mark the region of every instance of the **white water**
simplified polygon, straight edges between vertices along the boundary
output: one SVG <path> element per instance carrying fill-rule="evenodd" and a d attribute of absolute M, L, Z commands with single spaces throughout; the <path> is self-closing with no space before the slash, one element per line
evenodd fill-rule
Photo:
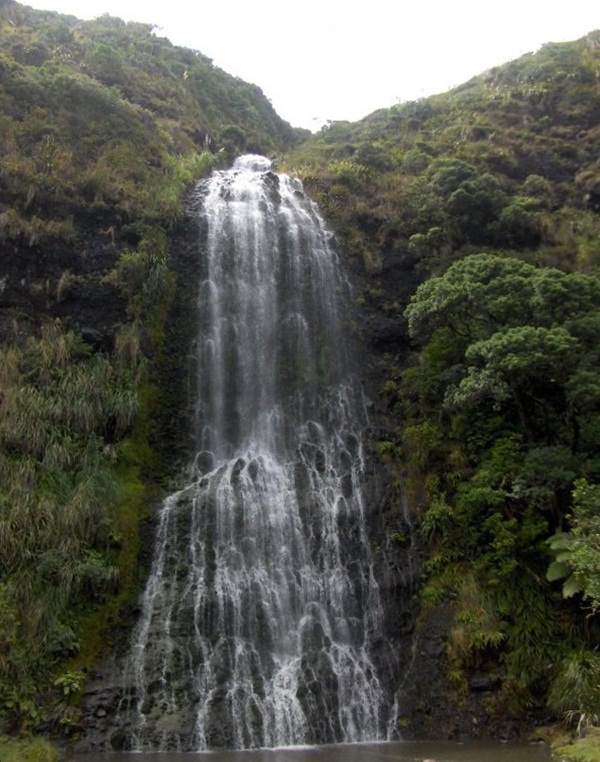
<path fill-rule="evenodd" d="M 150 578 L 142 600 L 143 611 L 128 664 L 129 698 L 123 704 L 121 721 L 130 747 L 137 750 L 200 750 L 217 747 L 241 749 L 321 743 L 382 740 L 390 711 L 372 657 L 373 642 L 381 630 L 381 612 L 365 528 L 361 429 L 366 422 L 359 391 L 351 377 L 352 355 L 344 308 L 347 291 L 327 229 L 297 180 L 271 172 L 269 162 L 261 157 L 241 157 L 232 170 L 217 172 L 201 189 L 205 241 L 199 253 L 198 397 L 196 420 L 198 450 L 188 484 L 166 500 L 161 511 Z"/>

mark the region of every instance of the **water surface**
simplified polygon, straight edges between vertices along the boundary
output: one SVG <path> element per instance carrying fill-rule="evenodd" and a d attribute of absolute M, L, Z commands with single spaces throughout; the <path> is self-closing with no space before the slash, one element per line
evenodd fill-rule
<path fill-rule="evenodd" d="M 76 755 L 68 762 L 406 762 L 551 762 L 550 750 L 545 744 L 507 743 L 489 741 L 445 742 L 405 742 L 348 744 L 242 751 L 220 751 L 196 753 L 135 753 L 113 753 Z"/>

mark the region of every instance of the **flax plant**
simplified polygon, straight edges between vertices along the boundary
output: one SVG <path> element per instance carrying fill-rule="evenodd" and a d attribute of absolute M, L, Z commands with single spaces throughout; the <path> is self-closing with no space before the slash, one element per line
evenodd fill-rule
<path fill-rule="evenodd" d="M 19 728 L 38 721 L 35 696 L 51 676 L 52 666 L 79 648 L 73 624 L 73 609 L 102 600 L 119 588 L 119 572 L 113 561 L 116 532 L 111 524 L 121 495 L 115 470 L 115 444 L 130 431 L 137 409 L 137 389 L 144 372 L 137 328 L 128 327 L 119 332 L 114 357 L 95 351 L 57 321 L 43 325 L 38 338 L 30 337 L 24 344 L 0 350 L 0 641 L 0 714 Z"/>

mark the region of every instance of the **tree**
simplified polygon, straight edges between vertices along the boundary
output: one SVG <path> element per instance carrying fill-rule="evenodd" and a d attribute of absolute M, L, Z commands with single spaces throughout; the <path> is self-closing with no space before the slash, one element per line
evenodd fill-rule
<path fill-rule="evenodd" d="M 410 334 L 420 347 L 414 367 L 404 372 L 402 392 L 407 418 L 407 457 L 410 467 L 413 452 L 417 452 L 428 501 L 423 517 L 423 528 L 430 550 L 426 566 L 429 576 L 426 591 L 447 591 L 457 607 L 455 636 L 462 644 L 453 667 L 475 666 L 494 651 L 507 685 L 512 681 L 538 691 L 552 679 L 553 665 L 562 662 L 561 643 L 568 646 L 581 623 L 552 617 L 553 589 L 543 581 L 548 565 L 548 537 L 557 556 L 550 572 L 551 580 L 567 577 L 565 591 L 582 593 L 595 607 L 600 603 L 600 485 L 573 482 L 585 475 L 600 482 L 597 442 L 600 429 L 600 282 L 597 277 L 532 266 L 520 260 L 478 253 L 454 262 L 443 275 L 428 280 L 418 288 L 406 312 Z M 482 640 L 463 624 L 478 615 L 463 588 L 467 573 L 474 587 L 485 592 L 487 616 L 499 638 Z M 434 426 L 436 438 L 414 440 Z M 559 533 L 570 522 L 569 532 Z M 528 614 L 522 611 L 527 598 Z"/>

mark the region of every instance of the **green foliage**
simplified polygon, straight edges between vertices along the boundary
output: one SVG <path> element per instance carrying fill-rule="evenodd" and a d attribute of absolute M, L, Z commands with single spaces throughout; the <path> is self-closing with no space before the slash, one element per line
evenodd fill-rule
<path fill-rule="evenodd" d="M 71 672 L 71 671 L 62 674 L 54 680 L 54 686 L 60 689 L 64 697 L 68 698 L 79 693 L 81 690 L 85 681 L 85 675 L 81 672 Z"/>
<path fill-rule="evenodd" d="M 596 328 L 600 307 L 600 280 L 595 276 L 537 267 L 516 258 L 477 254 L 455 261 L 442 275 L 428 279 L 417 290 L 406 310 L 410 335 L 424 345 L 411 366 L 394 385 L 396 404 L 409 420 L 403 436 L 408 468 L 423 478 L 427 500 L 420 527 L 430 551 L 424 568 L 429 578 L 423 596 L 427 603 L 453 599 L 457 614 L 448 644 L 451 669 L 458 674 L 492 660 L 504 687 L 518 686 L 522 702 L 547 689 L 551 681 L 558 696 L 562 672 L 555 667 L 569 647 L 592 638 L 584 619 L 573 612 L 558 618 L 553 590 L 544 580 L 549 561 L 548 542 L 555 554 L 548 580 L 565 579 L 564 595 L 582 594 L 594 608 L 599 604 L 598 486 L 580 478 L 585 473 L 600 479 L 596 456 L 599 403 L 596 386 L 600 378 Z M 569 707 L 590 718 L 590 708 L 578 709 L 588 701 L 582 692 L 579 703 Z M 496 709 L 504 712 L 500 693 Z M 569 532 L 560 532 L 568 521 Z"/>
<path fill-rule="evenodd" d="M 243 130 L 236 125 L 228 125 L 220 131 L 220 137 L 228 151 L 234 154 L 243 152 L 246 146 L 247 140 L 246 136 Z"/>
<path fill-rule="evenodd" d="M 503 630 L 502 623 L 489 596 L 484 592 L 475 576 L 466 572 L 460 583 L 458 604 L 459 612 L 455 619 L 454 625 L 450 633 L 448 646 L 450 663 L 456 667 L 462 667 L 472 659 L 477 663 L 481 654 L 487 649 L 498 647 L 504 640 L 506 636 Z"/>
<path fill-rule="evenodd" d="M 156 228 L 147 229 L 135 250 L 126 250 L 121 253 L 117 267 L 113 274 L 113 279 L 127 297 L 129 314 L 138 322 L 142 317 L 147 317 L 154 307 L 166 299 L 175 286 L 174 275 L 170 270 L 167 254 L 167 240 L 163 231 Z"/>
<path fill-rule="evenodd" d="M 582 594 L 587 603 L 596 611 L 600 606 L 600 484 L 590 484 L 584 479 L 580 479 L 575 482 L 572 511 L 570 518 L 571 531 L 558 533 L 549 539 L 548 543 L 555 556 L 555 560 L 549 566 L 547 576 L 550 581 L 563 579 L 563 596 L 568 598 L 576 594 Z"/>
<path fill-rule="evenodd" d="M 518 713 L 545 694 L 568 650 L 591 650 L 598 636 L 596 617 L 584 618 L 579 603 L 594 610 L 598 599 L 595 509 L 583 510 L 577 479 L 585 478 L 592 491 L 600 481 L 597 445 L 600 435 L 600 308 L 598 216 L 600 193 L 598 165 L 600 92 L 594 83 L 600 60 L 599 31 L 578 41 L 549 46 L 490 71 L 445 94 L 381 110 L 355 124 L 335 123 L 292 151 L 285 168 L 300 175 L 341 238 L 344 250 L 363 268 L 367 285 L 361 309 L 387 321 L 398 344 L 385 348 L 389 377 L 381 389 L 391 431 L 379 447 L 382 459 L 404 464 L 406 497 L 420 518 L 420 530 L 427 549 L 422 600 L 426 605 L 452 604 L 457 612 L 449 644 L 450 670 L 461 690 L 468 688 L 467 671 L 480 668 L 499 676 L 489 712 Z M 423 281 L 403 313 L 414 352 L 407 366 L 402 320 L 393 322 L 419 281 Z M 571 598 L 563 601 L 557 583 L 566 581 Z M 554 556 L 550 582 L 545 572 Z"/>
<path fill-rule="evenodd" d="M 273 152 L 295 142 L 300 136 L 278 116 L 260 90 L 214 67 L 209 59 L 196 52 L 173 46 L 168 40 L 155 36 L 151 25 L 124 22 L 108 16 L 85 22 L 58 14 L 40 12 L 11 2 L 0 7 L 0 135 L 0 192 L 0 237 L 35 245 L 60 240 L 71 242 L 81 233 L 79 227 L 84 221 L 88 229 L 92 219 L 105 226 L 107 218 L 118 236 L 119 228 L 140 220 L 168 228 L 182 213 L 182 193 L 186 185 L 209 170 L 225 157 L 217 155 L 220 148 Z"/>
<path fill-rule="evenodd" d="M 568 736 L 563 734 L 553 739 L 551 747 L 553 755 L 566 762 L 596 762 L 600 757 L 600 729 L 586 726 L 584 735 Z"/>
<path fill-rule="evenodd" d="M 598 725 L 600 721 L 600 655 L 595 651 L 572 651 L 565 656 L 561 663 L 558 671 L 549 691 L 549 705 L 557 713 L 563 715 L 569 724 L 576 725 L 579 732 L 590 725 Z"/>
<path fill-rule="evenodd" d="M 52 746 L 49 742 L 41 738 L 15 739 L 9 739 L 0 735 L 0 759 L 4 762 L 58 762 L 60 754 L 56 748 Z"/>
<path fill-rule="evenodd" d="M 575 449 L 592 442 L 581 442 L 579 419 L 584 412 L 595 415 L 595 397 L 589 369 L 590 358 L 598 355 L 583 327 L 596 320 L 600 281 L 592 276 L 566 273 L 548 268 L 539 269 L 518 260 L 482 254 L 467 257 L 453 264 L 444 275 L 429 280 L 420 287 L 406 311 L 412 336 L 435 346 L 436 332 L 451 332 L 456 351 L 460 354 L 448 368 L 442 403 L 450 411 L 486 409 L 500 410 L 519 419 L 521 434 L 532 444 L 544 437 L 551 442 L 566 441 Z M 585 406 L 588 393 L 591 405 Z"/>
<path fill-rule="evenodd" d="M 448 93 L 378 111 L 355 124 L 336 122 L 293 151 L 285 166 L 303 178 L 344 241 L 346 250 L 361 260 L 365 235 L 373 247 L 391 256 L 411 255 L 423 273 L 441 272 L 452 260 L 473 251 L 473 247 L 514 252 L 536 252 L 536 260 L 546 265 L 572 258 L 571 267 L 596 266 L 600 261 L 597 236 L 587 232 L 587 215 L 599 208 L 598 135 L 596 127 L 600 110 L 600 95 L 594 83 L 600 56 L 597 31 L 578 41 L 551 46 L 480 75 Z M 349 165 L 371 169 L 368 181 L 354 183 L 352 195 L 344 192 L 339 163 L 345 163 L 344 174 L 350 174 Z"/>
<path fill-rule="evenodd" d="M 78 652 L 79 646 L 73 614 L 76 610 L 102 601 L 119 587 L 119 572 L 112 560 L 115 554 L 114 514 L 121 498 L 114 466 L 115 458 L 114 443 L 130 433 L 138 408 L 136 387 L 145 368 L 141 357 L 124 365 L 101 353 L 95 353 L 74 333 L 65 331 L 58 321 L 45 325 L 39 338 L 30 337 L 25 344 L 0 350 L 2 393 L 0 401 L 0 593 L 0 645 L 0 713 L 16 727 L 35 726 L 40 719 L 39 697 L 55 665 Z"/>

